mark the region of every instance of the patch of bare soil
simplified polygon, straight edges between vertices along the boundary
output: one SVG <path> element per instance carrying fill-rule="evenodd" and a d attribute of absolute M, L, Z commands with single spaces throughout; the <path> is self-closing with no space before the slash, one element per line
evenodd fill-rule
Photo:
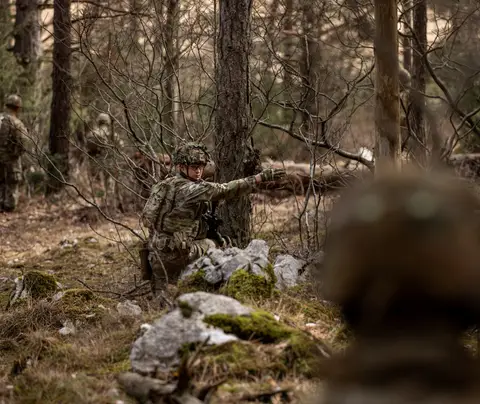
<path fill-rule="evenodd" d="M 134 233 L 141 234 L 138 217 L 118 214 L 112 218 L 124 225 L 117 225 L 104 219 L 95 209 L 77 204 L 48 204 L 39 198 L 13 213 L 0 215 L 0 358 L 0 403 L 133 403 L 120 388 L 115 379 L 119 373 L 129 370 L 129 352 L 142 324 L 159 317 L 165 309 L 161 302 L 151 298 L 148 285 L 141 281 L 136 248 L 140 240 Z M 291 291 L 267 301 L 250 303 L 275 314 L 295 326 L 333 343 L 340 326 L 333 310 L 309 294 L 301 291 Z M 19 305 L 6 309 L 15 278 L 31 270 L 40 271 L 54 276 L 64 289 L 77 288 L 93 291 L 94 298 L 85 301 L 72 299 L 71 306 L 50 301 L 24 301 Z M 279 382 L 272 377 L 236 380 L 232 375 L 216 393 L 214 402 L 251 402 L 256 391 L 288 390 L 293 402 L 298 392 L 309 390 L 312 381 L 299 379 L 293 374 Z M 297 208 L 294 200 L 278 201 L 273 209 L 266 204 L 257 203 L 255 208 L 256 234 L 268 236 L 275 245 L 275 232 L 281 224 L 288 224 Z M 116 305 L 127 298 L 136 302 L 144 310 L 140 316 L 133 317 L 122 315 L 116 310 Z M 75 325 L 75 332 L 65 335 L 59 332 L 65 325 L 67 319 Z M 277 242 L 276 251 L 286 251 L 285 243 Z"/>

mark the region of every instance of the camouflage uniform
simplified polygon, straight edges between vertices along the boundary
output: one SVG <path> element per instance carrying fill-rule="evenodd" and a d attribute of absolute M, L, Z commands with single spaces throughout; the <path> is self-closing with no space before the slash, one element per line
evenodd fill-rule
<path fill-rule="evenodd" d="M 211 210 L 211 202 L 226 199 L 233 199 L 250 193 L 254 190 L 256 183 L 255 176 L 240 179 L 221 184 L 209 182 L 203 180 L 193 181 L 181 172 L 168 177 L 153 186 L 150 196 L 143 210 L 142 219 L 144 225 L 149 228 L 149 238 L 148 242 L 149 258 L 154 277 L 152 283 L 155 289 L 164 283 L 166 277 L 168 282 L 177 280 L 180 273 L 188 264 L 205 253 L 211 247 L 215 247 L 216 243 L 206 237 L 208 226 L 202 219 L 202 215 Z M 196 164 L 206 165 L 209 159 L 208 154 L 204 146 L 193 143 L 188 143 L 176 152 L 174 164 L 186 166 Z M 266 170 L 260 174 L 262 181 L 271 181 L 284 176 L 284 170 Z"/>
<path fill-rule="evenodd" d="M 22 171 L 20 158 L 25 150 L 24 145 L 27 133 L 27 131 L 21 120 L 17 118 L 12 111 L 20 109 L 22 105 L 21 97 L 15 95 L 9 95 L 6 100 L 6 111 L 0 115 L 0 211 L 12 211 L 15 209 L 18 197 L 18 185 L 21 181 Z"/>
<path fill-rule="evenodd" d="M 106 199 L 108 198 L 111 192 L 115 195 L 117 190 L 116 184 L 111 174 L 115 171 L 115 158 L 116 148 L 124 146 L 117 133 L 112 132 L 110 115 L 104 113 L 100 113 L 97 118 L 95 127 L 86 133 L 85 138 L 86 148 L 89 158 L 88 170 L 89 176 L 94 183 L 100 180 L 101 184 L 103 185 Z"/>
<path fill-rule="evenodd" d="M 426 175 L 408 172 L 379 178 L 344 195 L 333 210 L 325 250 L 325 260 L 321 269 L 324 297 L 339 305 L 344 318 L 354 337 L 346 351 L 334 358 L 329 365 L 326 388 L 319 403 L 430 403 L 453 403 L 480 402 L 478 365 L 460 343 L 463 333 L 478 321 L 480 302 L 478 291 L 480 287 L 480 256 L 479 221 L 474 212 L 480 208 L 479 199 L 458 180 L 432 174 Z"/>

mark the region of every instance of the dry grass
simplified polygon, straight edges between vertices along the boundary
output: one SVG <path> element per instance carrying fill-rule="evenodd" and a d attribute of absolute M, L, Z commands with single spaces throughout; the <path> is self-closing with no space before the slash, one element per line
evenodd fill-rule
<path fill-rule="evenodd" d="M 115 378 L 118 373 L 128 370 L 130 348 L 137 335 L 141 323 L 151 321 L 162 314 L 163 309 L 158 302 L 141 293 L 134 298 L 143 310 L 142 317 L 133 319 L 120 316 L 115 307 L 134 286 L 140 274 L 134 259 L 117 240 L 121 240 L 135 255 L 136 238 L 129 232 L 103 220 L 93 221 L 91 225 L 80 220 L 85 214 L 85 207 L 73 204 L 58 206 L 47 205 L 41 200 L 12 214 L 0 216 L 0 228 L 2 239 L 0 246 L 0 300 L 3 311 L 15 278 L 29 270 L 39 270 L 52 274 L 66 288 L 88 287 L 95 291 L 96 301 L 89 305 L 67 305 L 61 302 L 22 302 L 19 306 L 0 313 L 0 385 L 0 403 L 101 403 L 132 402 L 117 385 Z M 272 312 L 289 324 L 309 331 L 317 337 L 325 338 L 334 344 L 336 334 L 340 328 L 334 309 L 320 302 L 308 291 L 296 290 L 265 301 L 251 301 L 250 304 Z M 275 372 L 268 372 L 268 358 L 273 352 L 262 352 L 271 348 L 261 346 L 252 365 L 260 368 L 255 377 L 231 374 L 228 381 L 217 393 L 215 402 L 242 402 L 241 398 L 249 391 L 262 391 L 270 387 L 292 388 L 299 391 L 308 390 L 310 382 L 292 375 L 277 382 L 273 377 Z M 267 227 L 256 226 L 259 234 L 272 235 L 272 228 L 280 231 L 280 223 L 288 223 L 295 208 L 294 200 L 280 202 L 264 216 L 257 214 L 255 220 Z M 64 336 L 58 332 L 65 320 L 73 318 L 77 323 L 77 333 Z M 138 228 L 138 218 L 133 217 L 119 218 L 133 228 Z M 215 369 L 216 363 L 196 363 L 197 369 Z M 286 251 L 285 244 L 277 243 L 276 251 Z M 265 204 L 255 210 L 267 209 Z M 201 384 L 201 374 L 195 378 Z M 102 310 L 97 310 L 101 299 Z"/>

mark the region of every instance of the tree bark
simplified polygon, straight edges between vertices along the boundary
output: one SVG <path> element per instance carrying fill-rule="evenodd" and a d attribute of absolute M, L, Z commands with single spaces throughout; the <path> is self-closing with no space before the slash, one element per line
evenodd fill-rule
<path fill-rule="evenodd" d="M 38 1 L 36 0 L 16 0 L 16 14 L 14 28 L 14 36 L 15 42 L 12 50 L 19 64 L 25 67 L 37 61 L 40 55 L 41 50 L 39 12 Z"/>
<path fill-rule="evenodd" d="M 412 80 L 413 96 L 410 115 L 411 117 L 411 126 L 414 137 L 413 155 L 417 164 L 423 165 L 426 164 L 427 154 L 427 148 L 425 122 L 424 114 L 425 106 L 425 100 L 424 95 L 426 87 L 426 69 L 424 59 L 426 57 L 427 37 L 427 13 L 426 0 L 417 0 L 413 12 L 413 27 L 414 33 L 419 42 L 414 41 L 414 47 L 412 69 Z"/>
<path fill-rule="evenodd" d="M 2 34 L 1 38 L 7 42 L 8 42 L 7 35 L 8 37 L 9 32 L 11 29 L 11 17 L 9 0 L 0 0 L 0 33 Z M 3 42 L 2 42 L 2 46 L 3 46 Z"/>
<path fill-rule="evenodd" d="M 251 46 L 250 39 L 252 0 L 221 0 L 219 10 L 220 14 L 217 47 L 218 60 L 216 66 L 217 103 L 215 143 L 215 157 L 217 168 L 217 181 L 222 182 L 242 178 L 244 174 L 244 165 L 251 126 L 251 117 L 249 91 L 249 55 Z M 246 246 L 250 240 L 251 230 L 250 226 L 251 208 L 250 197 L 242 196 L 220 207 L 219 213 L 223 220 L 222 233 L 232 238 L 241 247 Z"/>
<path fill-rule="evenodd" d="M 54 0 L 53 32 L 54 36 L 53 55 L 52 86 L 52 95 L 49 140 L 50 163 L 49 168 L 49 182 L 46 191 L 47 195 L 55 193 L 62 189 L 69 173 L 68 155 L 69 149 L 69 126 L 71 111 L 70 96 L 71 98 L 71 77 L 70 73 L 71 43 L 71 0 Z"/>
<path fill-rule="evenodd" d="M 411 8 L 412 4 L 412 0 L 403 0 L 403 18 L 406 23 L 403 24 L 403 31 L 404 37 L 402 37 L 403 57 L 403 67 L 411 74 L 412 58 L 412 54 L 411 41 L 410 37 L 411 35 L 410 28 L 412 25 L 412 13 Z"/>
<path fill-rule="evenodd" d="M 42 52 L 40 29 L 40 12 L 38 0 L 16 0 L 16 13 L 13 33 L 14 43 L 12 50 L 17 62 L 22 68 L 20 73 L 15 80 L 16 91 L 22 96 L 24 108 L 28 111 L 37 111 L 38 92 L 38 74 L 40 70 L 40 59 Z M 27 114 L 27 123 L 29 120 L 29 114 Z"/>
<path fill-rule="evenodd" d="M 375 61 L 376 65 L 375 88 L 375 121 L 376 143 L 375 151 L 376 157 L 376 174 L 381 174 L 387 166 L 395 166 L 397 169 L 400 162 L 400 119 L 399 96 L 399 74 L 397 28 L 397 13 L 395 0 L 375 0 Z"/>

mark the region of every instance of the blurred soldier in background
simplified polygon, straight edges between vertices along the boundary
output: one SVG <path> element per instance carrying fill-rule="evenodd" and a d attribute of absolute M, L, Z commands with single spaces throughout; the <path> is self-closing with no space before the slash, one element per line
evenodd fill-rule
<path fill-rule="evenodd" d="M 143 210 L 142 219 L 144 226 L 149 229 L 149 238 L 146 246 L 141 252 L 144 279 L 151 279 L 153 291 L 163 289 L 168 281 L 175 282 L 184 268 L 212 247 L 224 246 L 226 242 L 219 234 L 216 228 L 217 221 L 212 216 L 212 202 L 224 199 L 232 199 L 252 192 L 259 183 L 283 178 L 286 174 L 284 169 L 267 169 L 256 175 L 220 184 L 202 180 L 205 168 L 210 159 L 205 145 L 196 143 L 187 143 L 176 150 L 173 162 L 178 172 L 168 177 L 154 185 L 149 198 Z"/>
<path fill-rule="evenodd" d="M 474 212 L 479 209 L 479 200 L 461 181 L 438 175 L 407 172 L 387 175 L 347 192 L 334 208 L 325 249 L 325 258 L 322 277 L 324 297 L 339 305 L 346 323 L 355 338 L 346 351 L 334 359 L 330 366 L 323 398 L 311 402 L 368 404 L 381 403 L 467 403 L 480 402 L 478 364 L 461 344 L 461 338 L 468 329 L 478 322 L 480 303 L 480 223 Z"/>
<path fill-rule="evenodd" d="M 100 113 L 97 117 L 94 127 L 85 134 L 85 144 L 88 157 L 88 173 L 89 177 L 92 182 L 95 194 L 95 184 L 99 182 L 102 184 L 103 198 L 107 205 L 112 196 L 117 203 L 121 203 L 118 199 L 118 188 L 114 177 L 118 176 L 117 163 L 115 158 L 119 148 L 123 147 L 123 142 L 118 135 L 113 129 L 111 119 L 109 115 L 105 113 Z"/>
<path fill-rule="evenodd" d="M 22 177 L 22 170 L 20 158 L 25 150 L 25 143 L 27 136 L 27 132 L 26 128 L 18 116 L 22 106 L 22 101 L 19 95 L 10 95 L 6 98 L 4 111 L 0 116 L 0 212 L 10 212 L 14 210 L 16 206 L 18 198 L 18 186 Z"/>

